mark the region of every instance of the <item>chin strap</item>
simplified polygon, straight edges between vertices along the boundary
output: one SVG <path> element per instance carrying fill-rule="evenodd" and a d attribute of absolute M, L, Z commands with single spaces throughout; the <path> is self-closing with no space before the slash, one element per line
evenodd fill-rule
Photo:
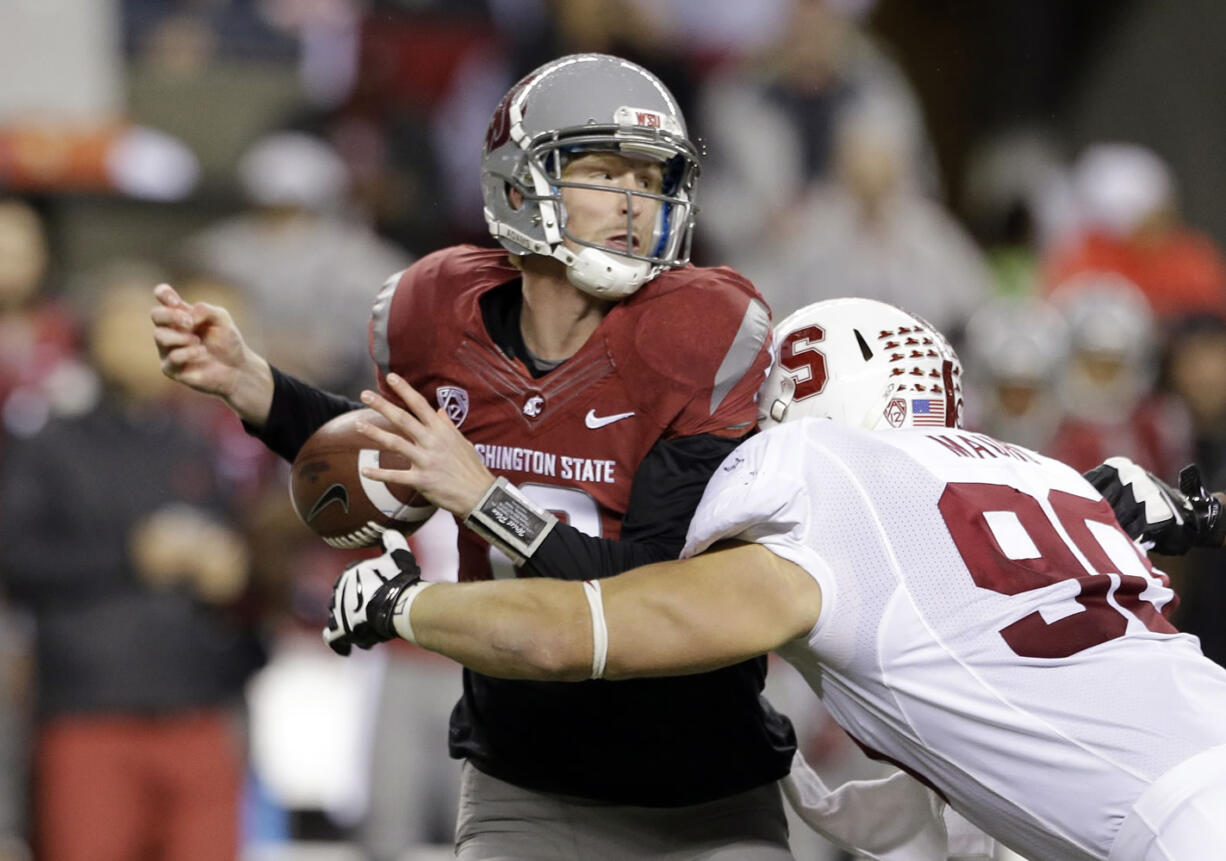
<path fill-rule="evenodd" d="M 550 255 L 566 264 L 567 277 L 571 284 L 582 291 L 600 298 L 619 299 L 634 293 L 659 271 L 646 261 L 622 259 L 618 256 L 595 248 L 585 247 L 576 254 L 564 246 L 558 246 Z"/>
<path fill-rule="evenodd" d="M 498 221 L 488 208 L 484 214 L 492 235 L 497 239 L 505 239 L 524 248 L 530 253 L 550 257 L 559 261 L 566 267 L 568 281 L 581 291 L 604 299 L 617 300 L 632 294 L 657 275 L 662 267 L 655 267 L 646 261 L 632 260 L 592 247 L 585 247 L 576 253 L 559 241 L 555 245 L 535 239 L 503 222 Z"/>

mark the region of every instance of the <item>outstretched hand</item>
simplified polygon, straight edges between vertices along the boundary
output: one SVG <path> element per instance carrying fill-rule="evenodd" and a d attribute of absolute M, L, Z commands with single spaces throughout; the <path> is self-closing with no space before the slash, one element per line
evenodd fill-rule
<path fill-rule="evenodd" d="M 220 397 L 245 420 L 258 425 L 265 421 L 272 401 L 273 385 L 271 370 L 265 360 L 248 347 L 226 308 L 202 302 L 188 303 L 168 284 L 158 284 L 152 293 L 157 303 L 150 313 L 163 374 L 197 391 Z"/>
<path fill-rule="evenodd" d="M 1198 467 L 1187 466 L 1180 474 L 1180 488 L 1176 489 L 1127 458 L 1113 457 L 1086 473 L 1085 477 L 1111 505 L 1120 524 L 1132 538 L 1148 543 L 1157 552 L 1164 555 L 1182 555 L 1193 547 L 1221 547 L 1226 533 L 1226 522 L 1220 501 L 1203 488 Z"/>
<path fill-rule="evenodd" d="M 432 503 L 461 517 L 466 516 L 477 504 L 494 479 L 477 452 L 442 409 L 434 410 L 426 399 L 402 378 L 394 373 L 387 376 L 388 387 L 406 404 L 401 408 L 376 392 L 364 391 L 361 396 L 363 403 L 382 414 L 397 431 L 391 434 L 366 422 L 359 422 L 354 426 L 380 449 L 399 454 L 411 462 L 410 469 L 389 469 L 373 466 L 363 468 L 362 473 L 368 478 L 415 488 Z"/>

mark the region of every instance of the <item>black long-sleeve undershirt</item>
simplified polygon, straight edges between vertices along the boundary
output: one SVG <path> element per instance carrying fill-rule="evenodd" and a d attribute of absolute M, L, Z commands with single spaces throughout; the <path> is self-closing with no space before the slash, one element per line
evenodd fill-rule
<path fill-rule="evenodd" d="M 642 565 L 677 558 L 683 546 L 689 523 L 712 473 L 741 440 L 700 435 L 655 443 L 636 471 L 620 536 L 617 540 L 593 538 L 566 524 L 560 522 L 545 539 L 525 566 L 525 574 L 572 580 L 595 579 L 614 575 Z"/>

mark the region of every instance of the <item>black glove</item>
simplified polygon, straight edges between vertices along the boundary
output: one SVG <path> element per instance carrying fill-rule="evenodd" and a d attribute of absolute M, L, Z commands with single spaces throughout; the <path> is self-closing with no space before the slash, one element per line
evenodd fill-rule
<path fill-rule="evenodd" d="M 1084 476 L 1110 503 L 1120 524 L 1131 537 L 1151 544 L 1153 550 L 1164 555 L 1182 555 L 1193 547 L 1222 547 L 1226 536 L 1226 523 L 1221 502 L 1204 488 L 1199 468 L 1194 465 L 1187 466 L 1180 472 L 1180 489 L 1175 489 L 1126 458 L 1115 457 L 1088 472 Z"/>
<path fill-rule="evenodd" d="M 348 566 L 334 584 L 332 603 L 327 627 L 322 632 L 324 641 L 341 656 L 348 655 L 354 645 L 364 649 L 398 637 L 393 622 L 396 605 L 403 592 L 421 580 L 421 572 L 403 534 L 393 529 L 383 532 L 384 554 Z"/>

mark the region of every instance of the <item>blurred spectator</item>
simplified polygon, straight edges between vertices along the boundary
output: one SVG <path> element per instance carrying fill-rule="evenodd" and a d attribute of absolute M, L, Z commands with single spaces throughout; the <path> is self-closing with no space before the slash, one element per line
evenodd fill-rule
<path fill-rule="evenodd" d="M 1203 314 L 1180 319 L 1168 332 L 1164 351 L 1162 380 L 1164 389 L 1176 398 L 1187 412 L 1196 443 L 1195 462 L 1202 467 L 1207 480 L 1212 476 L 1226 473 L 1226 319 L 1220 316 Z"/>
<path fill-rule="evenodd" d="M 1207 486 L 1220 488 L 1226 480 L 1226 320 L 1216 315 L 1197 315 L 1178 321 L 1170 331 L 1164 358 L 1163 379 L 1165 389 L 1183 405 L 1190 419 L 1195 445 L 1195 462 L 1201 467 Z M 1180 629 L 1199 637 L 1204 654 L 1226 667 L 1226 630 L 1222 623 L 1226 610 L 1226 580 L 1223 576 L 1223 558 L 1219 551 L 1194 550 L 1181 560 L 1185 575 L 1180 585 L 1181 602 L 1176 620 Z M 1163 478 L 1174 481 L 1176 475 L 1166 474 Z"/>
<path fill-rule="evenodd" d="M 77 328 L 67 308 L 49 296 L 48 289 L 48 242 L 41 218 L 31 206 L 17 198 L 0 198 L 0 414 L 3 420 L 3 432 L 0 436 L 0 459 L 8 437 L 28 435 L 40 429 L 52 415 L 78 409 L 81 398 L 90 396 L 90 387 L 74 358 L 77 352 Z"/>
<path fill-rule="evenodd" d="M 6 604 L 4 597 L 0 594 L 0 861 L 25 861 L 29 858 L 28 837 L 29 726 L 31 721 L 30 697 L 33 691 L 31 663 L 31 631 L 27 616 Z"/>
<path fill-rule="evenodd" d="M 243 511 L 245 517 L 260 503 L 269 487 L 275 487 L 278 497 L 286 499 L 286 464 L 234 422 L 232 412 L 221 403 L 211 399 L 175 398 L 176 414 L 208 442 L 213 455 L 213 468 L 231 493 L 232 506 Z M 190 302 L 205 302 L 225 307 L 242 328 L 258 341 L 261 327 L 253 315 L 245 291 L 217 277 L 200 273 L 190 273 L 177 280 L 181 294 Z M 120 279 L 146 288 L 166 278 L 161 270 L 145 267 L 110 266 L 108 280 Z M 263 588 L 263 579 L 252 584 Z"/>
<path fill-rule="evenodd" d="M 773 243 L 780 232 L 786 233 L 814 183 L 830 179 L 834 169 L 836 141 L 845 114 L 869 109 L 892 117 L 900 156 L 908 165 L 908 179 L 929 192 L 937 187 L 935 169 L 917 100 L 903 74 L 860 27 L 857 16 L 869 4 L 829 0 L 793 0 L 773 43 L 743 63 L 732 63 L 710 75 L 702 84 L 695 124 L 710 150 L 704 168 L 701 222 L 713 262 L 738 264 L 743 257 Z"/>
<path fill-rule="evenodd" d="M 255 59 L 267 61 L 286 61 L 295 58 L 297 47 L 292 38 L 278 27 L 272 10 L 277 4 L 259 0 L 226 0 L 220 3 L 203 0 L 118 0 L 121 10 L 123 48 L 129 55 L 151 57 L 169 71 L 174 68 L 183 69 L 202 65 L 218 57 Z"/>
<path fill-rule="evenodd" d="M 806 199 L 789 213 L 788 223 L 777 225 L 772 237 L 764 238 L 754 258 L 731 261 L 752 278 L 767 300 L 776 319 L 816 300 L 848 295 L 868 297 L 898 305 L 924 317 L 956 339 L 969 316 L 991 293 L 991 276 L 979 251 L 961 226 L 940 204 L 918 193 L 907 151 L 907 134 L 893 115 L 867 108 L 845 118 L 836 136 L 833 180 L 815 186 Z"/>
<path fill-rule="evenodd" d="M 1052 303 L 1062 310 L 1069 327 L 1070 359 L 1057 385 L 1065 416 L 1046 453 L 1084 472 L 1113 455 L 1129 457 L 1154 473 L 1171 477 L 1191 456 L 1190 432 L 1181 412 L 1153 391 L 1158 343 L 1154 317 L 1144 295 L 1127 280 L 1115 275 L 1085 275 L 1066 284 L 1051 295 Z"/>
<path fill-rule="evenodd" d="M 1047 449 L 1063 415 L 1054 382 L 1068 355 L 1068 332 L 1063 316 L 1055 307 L 1035 297 L 1003 296 L 989 301 L 972 316 L 967 325 L 961 350 L 966 376 L 964 383 L 973 391 L 966 399 L 970 411 L 965 420 L 968 427 L 1038 451 Z"/>
<path fill-rule="evenodd" d="M 357 49 L 352 84 L 344 100 L 317 105 L 285 125 L 318 136 L 336 149 L 351 170 L 351 197 L 367 214 L 379 231 L 414 253 L 424 253 L 447 243 L 480 240 L 486 235 L 477 180 L 480 147 L 491 108 L 515 79 L 506 59 L 507 53 L 482 0 L 424 0 L 410 4 L 385 2 L 368 9 L 357 23 Z M 304 29 L 304 64 L 309 58 L 309 40 Z M 292 9 L 292 3 L 277 4 Z"/>
<path fill-rule="evenodd" d="M 1037 128 L 1022 128 L 991 137 L 982 143 L 971 155 L 964 178 L 962 208 L 969 230 L 986 255 L 998 293 L 1018 297 L 1042 293 L 1041 260 L 1055 237 L 1065 235 L 1075 219 L 1075 208 L 1068 172 L 1052 136 Z"/>
<path fill-rule="evenodd" d="M 319 139 L 293 131 L 272 134 L 256 142 L 239 161 L 238 174 L 249 210 L 210 227 L 188 239 L 181 255 L 188 266 L 226 281 L 242 290 L 252 314 L 263 327 L 263 349 L 269 359 L 289 372 L 336 391 L 355 392 L 368 382 L 369 366 L 365 335 L 373 293 L 388 274 L 404 269 L 411 260 L 406 252 L 380 237 L 347 209 L 350 180 L 347 168 L 335 151 Z"/>
<path fill-rule="evenodd" d="M 37 715 L 33 802 L 35 847 L 41 858 L 70 861 L 106 858 L 233 859 L 237 855 L 244 755 L 238 720 L 243 683 L 262 657 L 251 619 L 238 612 L 248 573 L 245 546 L 227 517 L 225 488 L 218 482 L 205 441 L 178 421 L 167 395 L 170 389 L 148 347 L 147 285 L 117 284 L 98 292 L 88 325 L 90 353 L 103 387 L 94 408 L 81 416 L 53 420 L 35 436 L 14 442 L 0 472 L 0 565 L 9 596 L 36 619 Z"/>
<path fill-rule="evenodd" d="M 1101 143 L 1087 148 L 1074 166 L 1073 183 L 1083 225 L 1056 250 L 1047 262 L 1047 288 L 1056 289 L 1077 275 L 1099 272 L 1117 273 L 1140 287 L 1160 321 L 1199 311 L 1226 313 L 1226 261 L 1210 238 L 1181 222 L 1174 180 L 1167 166 L 1157 154 L 1138 145 Z"/>
<path fill-rule="evenodd" d="M 357 829 L 358 840 L 370 861 L 401 861 L 428 846 L 451 856 L 460 790 L 460 762 L 450 758 L 444 746 L 436 742 L 448 733 L 451 710 L 462 694 L 462 678 L 459 666 L 419 647 L 403 641 L 388 644 L 374 719 L 368 808 Z M 444 513 L 433 517 L 410 538 L 410 545 L 427 579 L 455 581 L 459 569 L 455 522 Z M 402 731 L 407 724 L 417 728 L 412 734 Z M 326 608 L 327 601 L 315 605 Z"/>
<path fill-rule="evenodd" d="M 676 99 L 684 116 L 693 117 L 698 84 L 697 71 L 692 61 L 695 45 L 689 37 L 689 22 L 678 21 L 671 5 L 645 0 L 545 0 L 541 2 L 514 2 L 493 3 L 493 16 L 501 38 L 509 46 L 516 79 L 544 63 L 564 54 L 595 52 L 619 56 L 653 69 Z"/>

